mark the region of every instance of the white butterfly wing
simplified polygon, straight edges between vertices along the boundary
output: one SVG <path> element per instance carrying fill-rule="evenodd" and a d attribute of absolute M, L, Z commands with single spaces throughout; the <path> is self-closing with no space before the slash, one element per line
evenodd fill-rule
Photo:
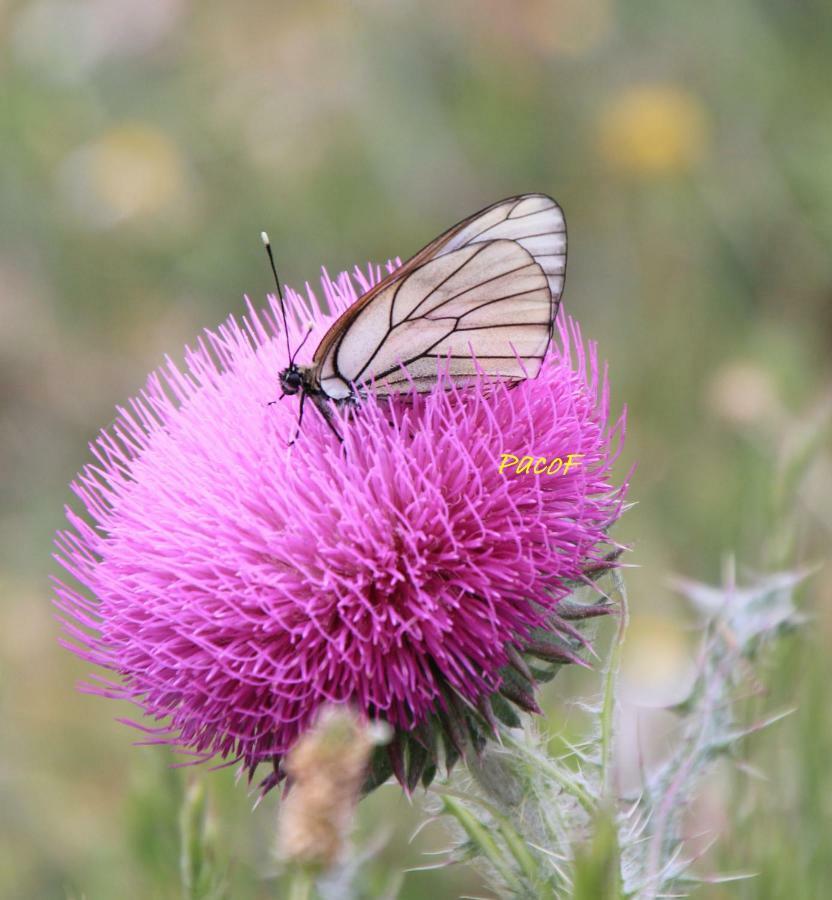
<path fill-rule="evenodd" d="M 447 242 L 441 252 L 447 253 L 467 244 L 499 239 L 510 239 L 517 242 L 532 254 L 545 273 L 553 296 L 559 301 L 564 285 L 567 243 L 565 218 L 558 204 L 550 196 L 539 194 L 528 194 L 498 203 L 477 215 Z"/>
<path fill-rule="evenodd" d="M 499 202 L 449 230 L 354 304 L 330 329 L 315 354 L 315 373 L 323 391 L 334 400 L 352 395 L 351 383 L 369 382 L 380 395 L 413 389 L 429 390 L 436 382 L 441 360 L 447 360 L 447 371 L 456 381 L 472 377 L 478 369 L 493 375 L 513 379 L 536 376 L 545 355 L 563 289 L 566 257 L 566 227 L 561 209 L 550 197 L 534 194 Z"/>

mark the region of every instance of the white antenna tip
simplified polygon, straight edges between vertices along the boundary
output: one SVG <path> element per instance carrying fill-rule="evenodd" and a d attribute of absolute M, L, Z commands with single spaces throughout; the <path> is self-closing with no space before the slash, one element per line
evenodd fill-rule
<path fill-rule="evenodd" d="M 269 237 L 266 231 L 262 231 L 260 236 L 264 246 L 269 247 L 270 243 Z"/>

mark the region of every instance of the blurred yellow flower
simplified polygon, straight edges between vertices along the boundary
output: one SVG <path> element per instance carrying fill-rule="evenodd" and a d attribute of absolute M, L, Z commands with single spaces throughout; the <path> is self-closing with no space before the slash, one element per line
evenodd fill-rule
<path fill-rule="evenodd" d="M 695 166 L 706 153 L 709 137 L 707 113 L 700 99 L 690 91 L 668 85 L 643 85 L 624 89 L 612 98 L 601 113 L 598 130 L 598 143 L 600 154 L 610 167 L 628 173 L 650 175 L 683 172 Z"/>
<path fill-rule="evenodd" d="M 152 214 L 179 204 L 185 192 L 186 184 L 185 164 L 176 145 L 164 132 L 147 123 L 130 121 L 111 129 L 95 140 L 75 150 L 63 163 L 59 172 L 59 181 L 68 200 L 80 218 L 93 225 L 107 227 L 141 215 Z"/>

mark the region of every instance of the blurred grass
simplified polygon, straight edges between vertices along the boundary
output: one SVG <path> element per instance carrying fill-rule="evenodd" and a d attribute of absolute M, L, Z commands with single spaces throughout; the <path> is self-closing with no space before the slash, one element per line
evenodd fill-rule
<path fill-rule="evenodd" d="M 183 0 L 13 0 L 0 7 L 0 399 L 0 584 L 0 696 L 2 704 L 0 894 L 5 897 L 109 897 L 117 883 L 125 897 L 179 897 L 177 827 L 184 777 L 158 748 L 133 749 L 129 730 L 113 722 L 117 705 L 76 695 L 72 685 L 88 668 L 58 648 L 46 580 L 51 539 L 88 441 L 161 359 L 241 307 L 244 292 L 260 302 L 270 283 L 257 233 L 269 229 L 285 280 L 295 285 L 358 261 L 408 255 L 453 221 L 498 197 L 525 190 L 547 190 L 563 203 L 571 228 L 566 304 L 611 363 L 614 402 L 631 409 L 625 465 L 639 461 L 631 493 L 640 503 L 623 521 L 618 536 L 636 545 L 630 583 L 639 665 L 630 667 L 633 697 L 649 697 L 652 680 L 683 676 L 688 620 L 665 583 L 670 571 L 715 580 L 726 549 L 750 565 L 818 561 L 826 555 L 832 522 L 832 470 L 828 445 L 830 350 L 832 346 L 832 106 L 829 4 L 765 0 L 681 5 L 607 0 L 429 3 L 188 4 Z M 748 884 L 706 888 L 702 895 L 814 898 L 828 893 L 832 736 L 828 568 L 813 580 L 805 601 L 814 621 L 808 638 L 797 638 L 771 669 L 772 704 L 800 706 L 794 717 L 753 741 L 750 756 L 770 777 L 760 785 L 731 774 L 708 796 L 702 826 L 726 830 L 713 864 L 762 872 Z M 234 897 L 281 896 L 268 857 L 276 796 L 256 810 L 230 771 L 203 774 L 228 858 Z M 386 789 L 363 805 L 363 832 L 389 822 L 394 833 L 370 874 L 380 891 L 391 871 L 424 863 L 420 850 L 442 842 L 438 831 L 406 843 L 420 816 Z M 408 874 L 401 897 L 483 892 L 475 877 L 463 870 Z M 554 726 L 576 721 L 565 700 L 594 683 L 577 676 L 552 686 L 547 705 Z M 788 477 L 789 460 L 808 435 L 818 434 L 813 460 Z M 648 717 L 642 737 L 649 751 L 661 752 Z"/>

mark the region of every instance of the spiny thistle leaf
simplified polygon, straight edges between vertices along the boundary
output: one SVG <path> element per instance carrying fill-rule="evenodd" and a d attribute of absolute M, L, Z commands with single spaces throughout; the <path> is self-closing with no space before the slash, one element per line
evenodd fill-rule
<path fill-rule="evenodd" d="M 551 896 L 589 900 L 684 895 L 687 886 L 702 878 L 693 869 L 695 858 L 686 852 L 684 820 L 697 787 L 719 754 L 735 754 L 741 739 L 783 717 L 779 712 L 745 725 L 740 719 L 741 684 L 755 678 L 751 667 L 763 648 L 802 623 L 792 596 L 803 575 L 787 573 L 764 578 L 751 587 L 737 589 L 731 581 L 720 589 L 684 582 L 685 592 L 705 616 L 696 677 L 687 696 L 673 707 L 680 726 L 670 754 L 661 764 L 647 770 L 641 792 L 633 798 L 614 796 L 609 770 L 619 733 L 615 727 L 616 668 L 620 655 L 621 629 L 612 645 L 603 698 L 584 707 L 595 720 L 587 738 L 574 747 L 561 740 L 566 753 L 555 759 L 547 752 L 552 740 L 536 732 L 522 709 L 532 684 L 514 665 L 506 671 L 501 693 L 490 698 L 502 747 L 491 741 L 479 757 L 466 759 L 467 779 L 455 778 L 455 801 L 442 807 L 463 827 L 466 849 L 476 848 L 500 897 L 521 898 Z M 572 648 L 575 637 L 549 634 L 540 639 L 561 648 L 561 641 Z M 467 812 L 486 830 L 488 844 L 465 817 Z M 583 623 L 593 619 L 574 614 L 571 621 Z M 622 607 L 620 623 L 626 624 L 626 608 Z M 529 667 L 534 682 L 539 681 L 533 665 Z M 623 584 L 616 587 L 624 604 Z"/>

